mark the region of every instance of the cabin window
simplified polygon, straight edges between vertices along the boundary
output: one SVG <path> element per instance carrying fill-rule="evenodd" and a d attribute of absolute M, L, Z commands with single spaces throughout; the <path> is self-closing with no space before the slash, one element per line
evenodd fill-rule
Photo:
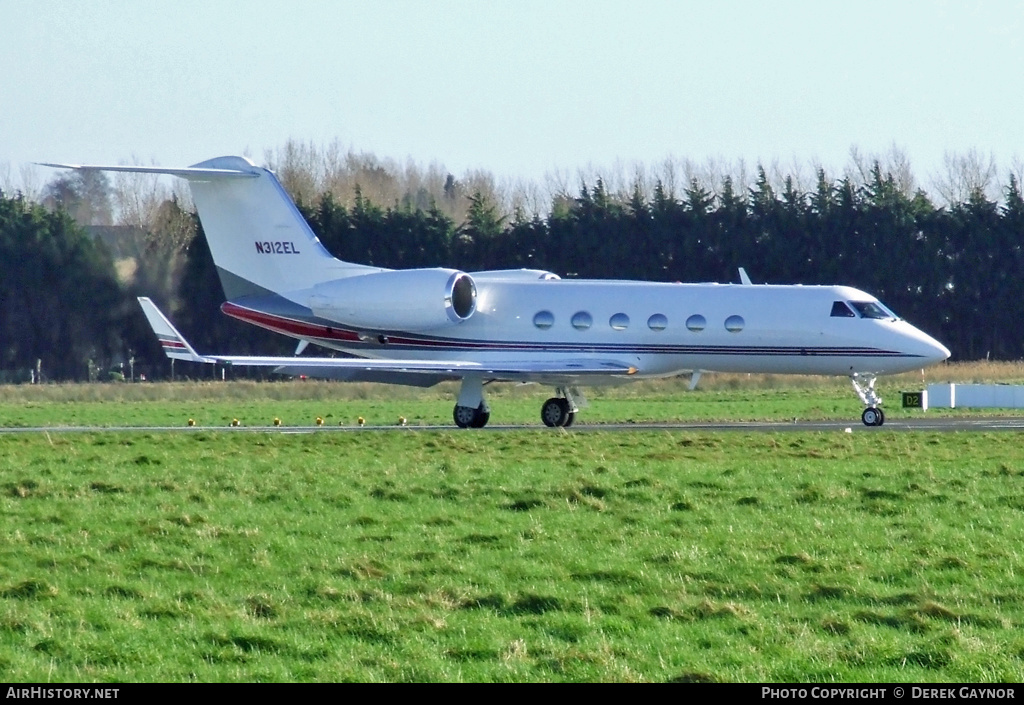
<path fill-rule="evenodd" d="M 625 330 L 629 325 L 630 321 L 628 315 L 624 313 L 616 313 L 610 318 L 609 323 L 611 328 L 618 331 Z"/>
<path fill-rule="evenodd" d="M 586 330 L 590 328 L 593 322 L 590 314 L 584 310 L 573 314 L 571 321 L 572 326 L 578 330 Z"/>
<path fill-rule="evenodd" d="M 700 332 L 704 330 L 706 326 L 706 321 L 705 317 L 699 314 L 693 314 L 686 321 L 686 327 L 693 332 Z"/>
<path fill-rule="evenodd" d="M 653 331 L 661 331 L 667 329 L 668 321 L 666 316 L 662 314 L 654 314 L 648 319 L 647 326 Z"/>
<path fill-rule="evenodd" d="M 738 315 L 731 315 L 725 321 L 725 327 L 728 332 L 737 332 L 742 331 L 745 325 L 744 319 Z"/>
<path fill-rule="evenodd" d="M 554 315 L 549 311 L 545 310 L 539 312 L 534 316 L 533 321 L 534 325 L 539 329 L 544 330 L 550 329 L 554 323 Z"/>
<path fill-rule="evenodd" d="M 856 315 L 844 301 L 835 301 L 832 306 L 831 317 L 856 317 Z"/>

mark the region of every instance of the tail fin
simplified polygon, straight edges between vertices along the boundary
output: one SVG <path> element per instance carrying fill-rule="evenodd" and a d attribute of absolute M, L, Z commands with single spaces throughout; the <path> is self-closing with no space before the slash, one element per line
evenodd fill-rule
<path fill-rule="evenodd" d="M 378 268 L 343 262 L 330 255 L 317 238 L 273 173 L 242 157 L 226 156 L 205 161 L 187 168 L 45 164 L 54 167 L 88 170 L 136 172 L 174 175 L 188 180 L 195 204 L 227 299 L 271 293 L 284 294 L 309 288 L 317 283 L 359 274 L 382 271 Z"/>
<path fill-rule="evenodd" d="M 148 297 L 139 297 L 138 300 L 151 327 L 158 338 L 168 358 L 196 362 L 215 363 L 215 359 L 198 355 L 192 347 Z"/>

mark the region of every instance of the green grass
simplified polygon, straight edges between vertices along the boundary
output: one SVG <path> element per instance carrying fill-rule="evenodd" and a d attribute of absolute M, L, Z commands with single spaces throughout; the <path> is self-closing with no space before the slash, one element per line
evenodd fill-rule
<path fill-rule="evenodd" d="M 592 433 L 540 430 L 493 434 L 455 431 L 382 434 L 127 433 L 0 435 L 0 670 L 12 681 L 833 681 L 1020 681 L 1024 674 L 1024 597 L 1019 539 L 1024 533 L 1024 452 L 1015 434 L 900 433 L 768 434 L 674 432 Z"/>

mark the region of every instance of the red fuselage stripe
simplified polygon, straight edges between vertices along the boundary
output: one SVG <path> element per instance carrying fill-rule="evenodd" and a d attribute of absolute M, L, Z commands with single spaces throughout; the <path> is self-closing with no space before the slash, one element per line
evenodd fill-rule
<path fill-rule="evenodd" d="M 304 338 L 317 338 L 350 342 L 359 342 L 359 337 L 355 332 L 339 328 L 317 325 L 273 315 L 240 306 L 226 301 L 221 307 L 222 312 L 232 317 L 278 332 Z"/>

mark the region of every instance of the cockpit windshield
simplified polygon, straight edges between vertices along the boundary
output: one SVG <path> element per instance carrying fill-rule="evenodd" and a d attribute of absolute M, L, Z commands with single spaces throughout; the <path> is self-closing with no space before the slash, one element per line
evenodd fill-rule
<path fill-rule="evenodd" d="M 898 317 L 892 312 L 879 302 L 862 302 L 850 301 L 850 305 L 859 313 L 862 318 L 888 320 L 898 320 Z"/>
<path fill-rule="evenodd" d="M 834 301 L 831 311 L 831 317 L 843 317 L 856 318 L 856 315 L 852 309 L 843 301 Z"/>

